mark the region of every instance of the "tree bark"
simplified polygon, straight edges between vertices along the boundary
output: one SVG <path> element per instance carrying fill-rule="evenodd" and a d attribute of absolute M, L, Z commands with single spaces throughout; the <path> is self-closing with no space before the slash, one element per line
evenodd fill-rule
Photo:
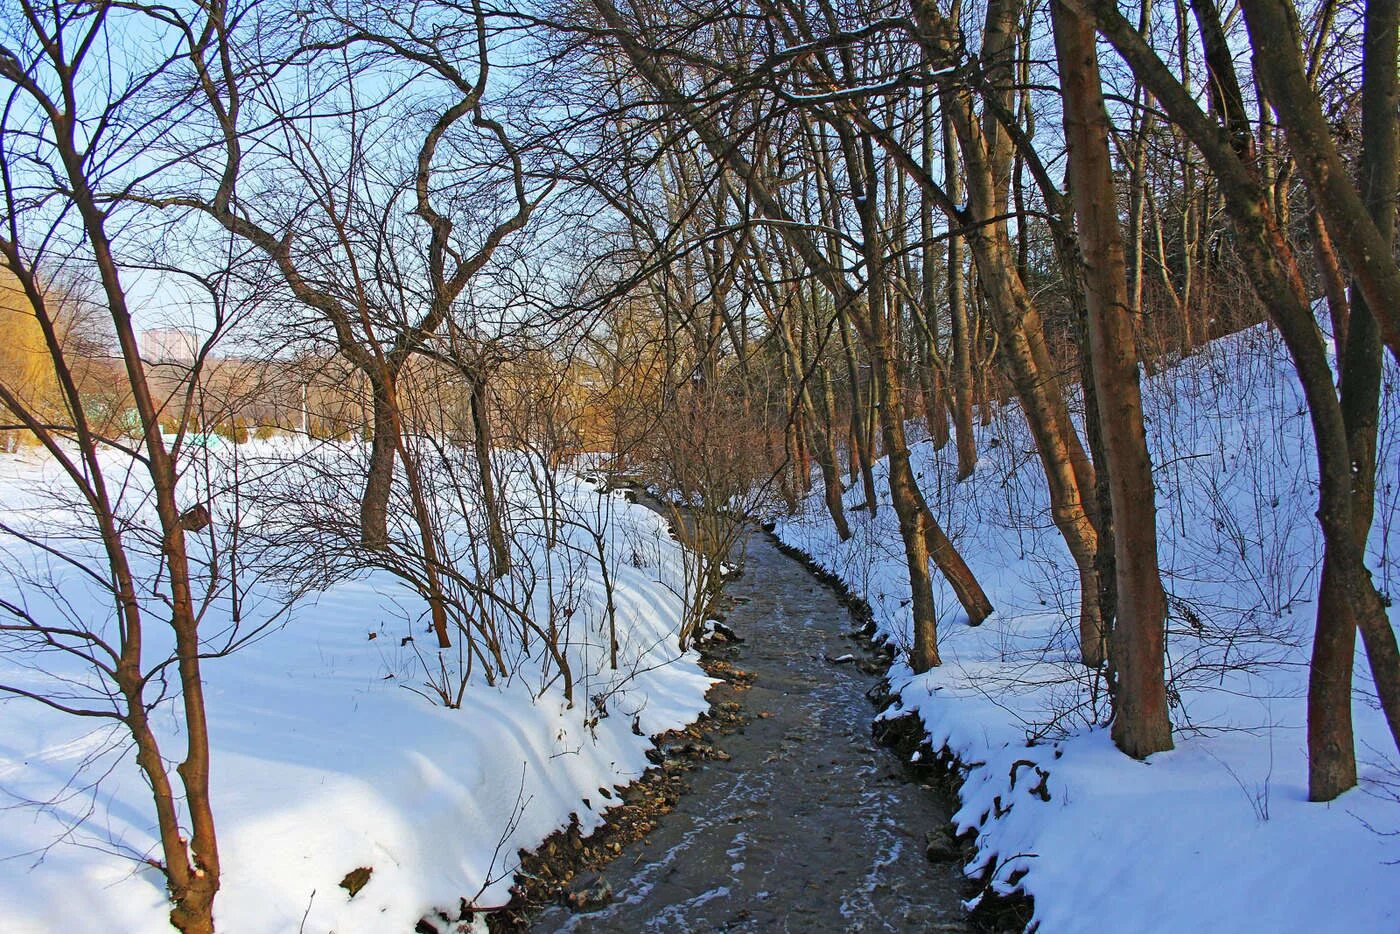
<path fill-rule="evenodd" d="M 920 316 L 925 323 L 924 332 L 919 339 L 921 376 L 925 386 L 924 401 L 925 417 L 935 450 L 942 450 L 949 440 L 948 407 L 945 402 L 947 392 L 938 344 L 940 334 L 937 296 L 936 251 L 933 236 L 933 203 L 925 194 L 919 198 L 919 220 L 922 243 L 920 276 L 922 309 Z M 924 171 L 932 173 L 935 155 L 933 105 L 934 89 L 926 88 L 920 94 L 920 109 L 921 157 Z"/>
<path fill-rule="evenodd" d="M 371 403 L 372 433 L 364 492 L 361 499 L 360 510 L 361 544 L 368 549 L 381 551 L 389 547 L 387 520 L 398 449 L 400 445 L 398 426 L 399 422 L 393 409 L 392 390 L 383 377 L 371 376 Z"/>
<path fill-rule="evenodd" d="M 849 414 L 850 449 L 865 496 L 864 508 L 873 516 L 878 512 L 878 499 L 873 469 L 874 460 L 873 441 L 866 429 L 864 417 L 867 409 L 867 392 L 862 391 L 859 363 L 850 333 L 851 328 L 848 310 L 838 307 L 837 315 L 849 386 L 848 398 Z"/>
<path fill-rule="evenodd" d="M 505 534 L 492 456 L 493 445 L 489 411 L 489 391 L 485 378 L 478 376 L 472 379 L 470 413 L 473 427 L 475 452 L 482 489 L 483 504 L 488 528 L 488 545 L 493 576 L 499 578 L 510 573 L 512 563 L 509 542 Z"/>
<path fill-rule="evenodd" d="M 1164 628 L 1166 605 L 1157 558 L 1154 488 L 1142 414 L 1137 353 L 1108 142 L 1108 116 L 1103 102 L 1093 22 L 1057 1 L 1052 7 L 1054 37 L 1060 69 L 1069 178 L 1083 260 L 1092 366 L 1110 489 L 1114 535 L 1117 612 L 1109 653 L 1118 676 L 1112 734 L 1116 746 L 1137 759 L 1173 747 L 1164 676 Z"/>
<path fill-rule="evenodd" d="M 1309 233 L 1319 277 L 1322 282 L 1333 330 L 1333 338 L 1339 362 L 1343 360 L 1344 349 L 1347 344 L 1350 304 L 1347 292 L 1347 282 L 1326 227 L 1326 223 L 1315 207 L 1309 211 Z"/>
<path fill-rule="evenodd" d="M 1325 557 L 1309 681 L 1309 799 L 1316 801 L 1331 800 L 1357 783 L 1351 701 L 1357 620 L 1335 567 Z M 1397 140 L 1397 33 L 1400 29 L 1400 5 L 1393 0 L 1372 0 L 1366 4 L 1362 97 L 1362 149 L 1359 184 L 1368 214 L 1388 247 L 1394 242 L 1399 146 Z M 1354 279 L 1350 303 L 1345 303 L 1343 334 L 1336 342 L 1341 374 L 1338 391 L 1351 462 L 1352 518 L 1357 547 L 1364 550 L 1374 512 L 1377 437 L 1383 368 L 1381 336 L 1363 288 Z M 1328 237 L 1325 223 L 1317 216 L 1315 242 L 1325 245 Z M 1329 290 L 1329 306 L 1337 301 Z M 1375 639 L 1367 640 L 1368 655 Z"/>
<path fill-rule="evenodd" d="M 807 363 L 791 334 L 790 323 L 784 318 L 779 320 L 776 313 L 770 322 L 778 334 L 790 368 L 800 408 L 804 414 L 802 422 L 811 439 L 811 448 L 820 470 L 823 483 L 823 500 L 841 541 L 847 541 L 852 535 L 844 512 L 843 499 L 844 491 L 840 481 L 832 432 L 833 417 L 829 387 L 824 370 L 819 364 L 812 367 L 819 372 L 823 399 L 823 411 L 819 413 L 813 399 L 807 376 Z"/>
<path fill-rule="evenodd" d="M 947 296 L 949 305 L 953 368 L 953 413 L 956 435 L 959 481 L 970 477 L 975 469 L 978 454 L 973 425 L 971 354 L 971 338 L 966 294 L 962 237 L 950 229 L 947 237 L 946 250 Z M 953 128 L 946 111 L 941 118 L 943 146 L 944 186 L 953 202 L 961 202 L 962 190 Z"/>

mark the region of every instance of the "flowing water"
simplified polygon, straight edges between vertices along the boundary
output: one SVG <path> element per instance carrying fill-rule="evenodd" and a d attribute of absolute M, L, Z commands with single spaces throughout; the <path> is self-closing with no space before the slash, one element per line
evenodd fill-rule
<path fill-rule="evenodd" d="M 960 901 L 963 880 L 956 864 L 933 865 L 924 856 L 926 833 L 947 824 L 948 811 L 934 791 L 912 780 L 894 754 L 875 745 L 869 728 L 873 710 L 864 693 L 879 679 L 849 662 L 836 665 L 830 660 L 863 651 L 847 634 L 855 623 L 834 592 L 759 532 L 749 539 L 744 572 L 726 591 L 737 603 L 726 622 L 745 640 L 728 659 L 757 678 L 747 691 L 721 686 L 718 699 L 738 701 L 749 720 L 715 742 L 731 759 L 705 762 L 687 776 L 689 791 L 650 834 L 627 848 L 598 875 L 612 888 L 613 899 L 599 911 L 575 914 L 560 906 L 547 909 L 534 918 L 533 930 L 594 932 L 789 931 L 968 931 Z"/>

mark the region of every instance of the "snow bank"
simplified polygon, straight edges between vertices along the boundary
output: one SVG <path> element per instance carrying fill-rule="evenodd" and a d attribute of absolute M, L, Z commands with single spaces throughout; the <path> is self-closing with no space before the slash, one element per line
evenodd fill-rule
<path fill-rule="evenodd" d="M 1044 479 L 1019 412 L 1011 407 L 977 432 L 981 459 L 974 478 L 957 485 L 953 449 L 912 448 L 922 487 L 998 610 L 982 627 L 970 628 L 946 584 L 939 589 L 941 667 L 918 677 L 900 659 L 890 673 L 902 710 L 918 713 L 935 748 L 946 747 L 970 767 L 955 818 L 960 830 L 978 829 L 978 852 L 967 873 L 992 871 L 996 891 L 1024 890 L 1035 898 L 1035 920 L 1042 932 L 1115 930 L 1394 931 L 1400 920 L 1400 770 L 1359 649 L 1354 706 L 1362 785 L 1329 804 L 1307 803 L 1305 697 L 1320 547 L 1315 522 L 1315 468 L 1309 424 L 1283 349 L 1271 333 L 1259 328 L 1219 342 L 1144 383 L 1158 489 L 1158 515 L 1164 580 L 1171 608 L 1168 647 L 1177 748 L 1139 763 L 1116 752 L 1106 733 L 1103 690 L 1076 665 L 1077 586 L 1073 564 L 1051 522 Z M 912 642 L 907 579 L 895 518 L 886 500 L 878 516 L 850 512 L 853 539 L 840 543 L 816 493 L 799 515 L 777 522 L 778 537 L 806 553 L 870 603 L 882 636 L 903 647 Z M 1370 562 L 1384 591 L 1400 601 L 1400 389 L 1389 370 L 1380 457 L 1383 472 Z M 858 487 L 846 499 L 848 507 L 863 499 Z"/>
<path fill-rule="evenodd" d="M 205 663 L 213 761 L 212 791 L 224 872 L 215 921 L 225 931 L 410 931 L 421 916 L 438 906 L 455 914 L 461 898 L 489 907 L 506 902 L 519 847 L 532 848 L 576 814 L 585 831 L 600 823 L 609 800 L 598 791 L 629 782 L 646 770 L 649 735 L 689 723 L 703 709 L 709 684 L 693 653 L 678 656 L 674 634 L 680 618 L 681 555 L 657 515 L 566 474 L 555 493 L 583 523 L 560 534 L 585 537 L 566 560 L 564 548 L 521 556 L 538 568 L 548 561 L 570 562 L 542 586 L 568 587 L 576 604 L 566 635 L 578 699 L 571 709 L 547 669 L 523 655 L 510 681 L 489 687 L 473 679 L 458 710 L 428 702 L 416 649 L 428 649 L 422 600 L 396 578 L 377 570 L 304 597 L 262 637 L 231 655 Z M 158 857 L 149 794 L 120 733 L 19 699 L 0 703 L 0 927 L 9 932 L 76 930 L 156 931 L 168 928 L 162 878 L 142 860 Z M 31 454 L 0 457 L 0 508 L 8 522 L 74 522 L 45 492 L 60 485 L 54 465 Z M 619 671 L 608 668 L 604 592 L 597 562 L 584 560 L 596 529 L 602 532 L 615 593 L 620 649 Z M 0 540 L 10 571 L 52 565 L 13 537 Z M 72 612 L 101 618 L 100 596 L 75 583 L 63 592 Z M 179 755 L 177 728 L 166 704 L 156 715 L 166 756 Z M 369 883 L 352 899 L 337 885 L 348 871 L 371 866 Z M 269 582 L 248 595 L 245 606 L 279 605 Z M 0 675 L 13 680 L 39 677 L 0 657 Z M 30 594 L 13 575 L 0 574 L 2 595 Z M 550 601 L 537 591 L 534 613 Z"/>

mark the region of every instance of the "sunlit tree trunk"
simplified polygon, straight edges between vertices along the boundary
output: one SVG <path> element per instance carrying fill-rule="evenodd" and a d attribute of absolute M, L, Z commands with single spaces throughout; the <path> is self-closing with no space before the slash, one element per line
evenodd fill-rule
<path fill-rule="evenodd" d="M 973 425 L 972 331 L 970 327 L 964 266 L 963 237 L 950 229 L 946 246 L 947 298 L 950 316 L 953 409 L 958 459 L 958 480 L 966 479 L 973 473 L 977 460 L 977 448 Z M 960 202 L 962 197 L 961 178 L 952 123 L 945 111 L 941 118 L 945 188 L 953 202 Z"/>
<path fill-rule="evenodd" d="M 1157 559 L 1154 483 L 1143 421 L 1136 347 L 1108 142 L 1109 130 L 1096 57 L 1096 38 L 1092 21 L 1057 1 L 1052 7 L 1053 27 L 1063 93 L 1068 172 L 1083 260 L 1091 360 L 1111 496 L 1116 577 L 1116 625 L 1110 636 L 1110 659 L 1116 671 L 1115 711 L 1112 732 L 1117 747 L 1138 758 L 1173 747 L 1164 676 L 1164 626 L 1167 607 Z"/>

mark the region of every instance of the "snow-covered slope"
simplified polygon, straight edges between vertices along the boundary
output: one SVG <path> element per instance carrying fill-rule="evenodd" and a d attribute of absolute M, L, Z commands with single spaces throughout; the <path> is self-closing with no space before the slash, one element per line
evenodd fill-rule
<path fill-rule="evenodd" d="M 374 571 L 299 600 L 285 621 L 237 652 L 205 663 L 212 744 L 213 798 L 224 872 L 215 918 L 225 932 L 409 931 L 430 908 L 456 909 L 462 897 L 486 907 L 506 902 L 519 847 L 532 847 L 576 814 L 586 831 L 599 823 L 608 800 L 597 792 L 638 777 L 647 767 L 648 735 L 689 723 L 704 707 L 709 684 L 693 653 L 678 657 L 674 635 L 680 616 L 681 556 L 656 514 L 567 474 L 556 493 L 580 526 L 561 530 L 579 546 L 519 555 L 538 571 L 554 560 L 555 575 L 540 574 L 532 613 L 544 614 L 549 586 L 568 589 L 573 605 L 567 638 L 578 700 L 570 709 L 540 650 L 518 658 L 510 681 L 489 688 L 476 676 L 457 710 L 429 703 L 415 646 L 433 644 L 423 633 L 423 601 L 394 577 Z M 124 746 L 122 733 L 21 700 L 0 699 L 0 931 L 157 931 L 168 928 L 162 879 L 141 860 L 158 856 L 149 793 Z M 58 482 L 52 464 L 31 454 L 0 457 L 0 508 L 9 522 L 73 521 L 44 492 Z M 621 660 L 616 673 L 608 667 L 604 593 L 590 530 L 601 529 L 615 591 Z M 14 538 L 2 543 L 9 570 L 48 563 Z M 64 591 L 74 613 L 103 614 L 100 597 L 75 584 Z M 337 883 L 358 866 L 374 869 L 368 884 L 352 899 Z M 167 710 L 156 719 L 167 756 L 179 754 L 175 723 Z M 254 591 L 245 602 L 249 612 L 279 603 L 276 593 Z M 44 679 L 0 657 L 5 679 Z M 0 575 L 5 596 L 27 592 L 11 575 Z"/>
<path fill-rule="evenodd" d="M 1273 334 L 1259 328 L 1218 342 L 1144 383 L 1157 479 L 1161 556 L 1172 611 L 1168 642 L 1177 748 L 1140 763 L 1117 753 L 1100 725 L 1107 711 L 1102 689 L 1076 665 L 1074 565 L 1050 521 L 1044 480 L 1018 410 L 1010 407 L 978 432 L 981 459 L 973 479 L 957 485 L 953 450 L 915 444 L 913 454 L 924 490 L 998 610 L 984 625 L 970 628 L 946 585 L 939 591 L 941 667 L 917 677 L 899 660 L 890 673 L 903 710 L 920 714 L 934 749 L 945 747 L 970 766 L 955 819 L 961 829 L 978 828 L 978 854 L 968 873 L 994 867 L 997 890 L 1020 888 L 1034 896 L 1039 931 L 1394 931 L 1400 929 L 1400 779 L 1395 752 L 1358 651 L 1355 711 L 1362 786 L 1327 805 L 1306 801 L 1305 697 L 1319 554 L 1311 432 L 1285 353 Z M 869 601 L 883 636 L 902 646 L 911 641 L 906 574 L 893 509 L 849 514 L 855 537 L 840 544 L 816 493 L 797 516 L 778 522 L 777 533 Z M 1371 564 L 1384 591 L 1400 601 L 1400 392 L 1394 367 L 1388 373 L 1381 455 L 1382 473 Z M 858 487 L 846 498 L 849 506 L 862 500 Z"/>

